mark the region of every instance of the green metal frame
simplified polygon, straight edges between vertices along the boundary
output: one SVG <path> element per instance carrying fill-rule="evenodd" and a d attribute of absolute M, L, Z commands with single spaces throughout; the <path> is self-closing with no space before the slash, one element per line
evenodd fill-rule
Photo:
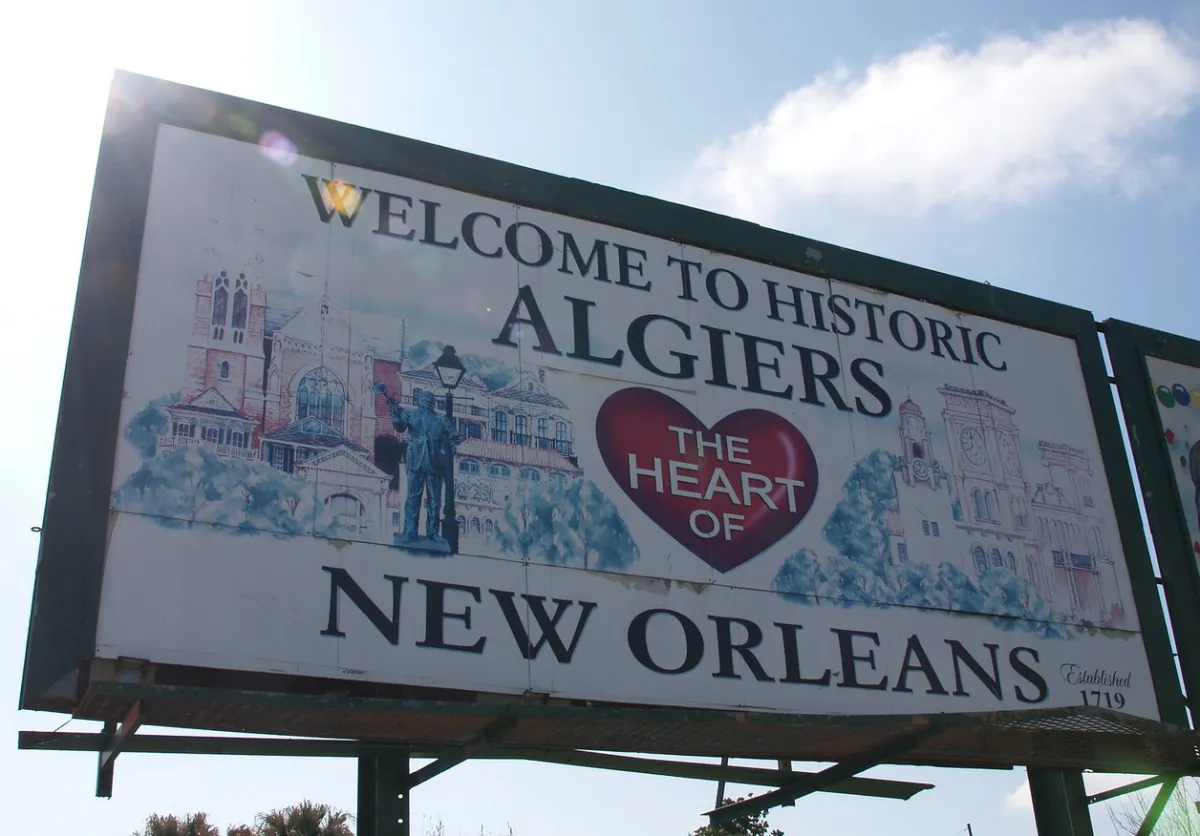
<path fill-rule="evenodd" d="M 1141 488 L 1150 529 L 1154 542 L 1185 689 L 1195 722 L 1200 696 L 1200 573 L 1185 520 L 1182 501 L 1173 474 L 1172 456 L 1166 444 L 1163 425 L 1156 404 L 1146 357 L 1153 357 L 1200 369 L 1200 342 L 1118 320 L 1107 320 L 1102 326 Z"/>

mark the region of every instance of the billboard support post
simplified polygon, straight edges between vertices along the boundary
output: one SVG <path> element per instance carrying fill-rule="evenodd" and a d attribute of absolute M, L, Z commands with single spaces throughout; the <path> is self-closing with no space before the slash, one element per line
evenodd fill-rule
<path fill-rule="evenodd" d="M 1075 771 L 1048 770 L 1029 768 L 1028 778 L 1038 836 L 1093 836 L 1088 798 L 1084 786 L 1082 773 Z"/>
<path fill-rule="evenodd" d="M 357 833 L 361 836 L 410 836 L 410 788 L 409 759 L 407 755 L 387 755 L 376 757 L 359 757 L 358 765 Z"/>

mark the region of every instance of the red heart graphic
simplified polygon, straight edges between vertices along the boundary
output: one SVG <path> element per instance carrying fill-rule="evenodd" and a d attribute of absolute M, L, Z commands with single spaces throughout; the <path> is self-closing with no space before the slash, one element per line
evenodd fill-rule
<path fill-rule="evenodd" d="M 746 562 L 781 539 L 801 521 L 812 506 L 817 490 L 817 465 L 810 443 L 794 425 L 780 416 L 762 409 L 747 409 L 726 416 L 709 429 L 685 407 L 660 391 L 631 387 L 610 395 L 597 413 L 596 434 L 600 453 L 611 475 L 638 507 L 667 533 L 722 574 Z M 701 457 L 696 438 L 705 442 Z"/>

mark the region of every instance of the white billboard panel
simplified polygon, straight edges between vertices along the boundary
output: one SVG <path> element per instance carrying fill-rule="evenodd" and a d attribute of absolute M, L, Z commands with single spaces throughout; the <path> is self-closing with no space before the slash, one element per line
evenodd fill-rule
<path fill-rule="evenodd" d="M 872 290 L 394 176 L 297 156 L 280 141 L 257 145 L 164 126 L 159 132 L 136 299 L 97 642 L 98 657 L 618 702 L 808 713 L 893 714 L 1094 705 L 1157 718 L 1156 702 L 1075 341 Z M 442 379 L 459 377 L 448 419 Z M 454 494 L 454 526 L 441 522 L 447 493 Z"/>

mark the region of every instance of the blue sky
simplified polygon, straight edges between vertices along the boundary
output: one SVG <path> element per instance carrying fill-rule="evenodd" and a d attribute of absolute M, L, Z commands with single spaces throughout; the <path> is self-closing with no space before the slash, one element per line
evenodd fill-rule
<path fill-rule="evenodd" d="M 0 760 L 7 795 L 38 811 L 42 829 L 127 834 L 149 813 L 207 809 L 224 825 L 307 795 L 352 809 L 355 795 L 352 763 L 136 756 L 121 758 L 113 801 L 92 799 L 95 756 L 15 752 L 17 728 L 55 728 L 63 719 L 14 712 L 37 544 L 29 528 L 40 522 L 74 290 L 108 82 L 117 66 L 643 193 L 682 199 L 823 240 L 1061 301 L 1200 338 L 1194 263 L 1200 177 L 1200 6 L 1194 3 L 911 0 L 907 3 L 615 0 L 605 3 L 240 2 L 199 4 L 108 3 L 86 9 L 22 3 L 10 15 L 0 86 L 7 116 L 0 144 L 11 171 L 0 210 L 6 245 L 9 318 L 1 332 L 11 389 L 21 393 L 0 437 L 7 478 L 0 481 L 0 551 L 7 566 L 9 606 L 0 613 L 0 695 L 6 704 Z M 701 824 L 715 788 L 707 784 L 539 766 L 475 763 L 442 775 L 414 794 L 417 823 L 444 819 L 448 834 L 506 830 L 525 836 L 571 833 L 685 834 Z M 1034 833 L 1021 770 L 980 773 L 883 768 L 872 773 L 931 781 L 939 788 L 907 803 L 816 796 L 772 815 L 785 832 L 895 833 L 951 836 L 971 822 L 978 835 Z"/>

